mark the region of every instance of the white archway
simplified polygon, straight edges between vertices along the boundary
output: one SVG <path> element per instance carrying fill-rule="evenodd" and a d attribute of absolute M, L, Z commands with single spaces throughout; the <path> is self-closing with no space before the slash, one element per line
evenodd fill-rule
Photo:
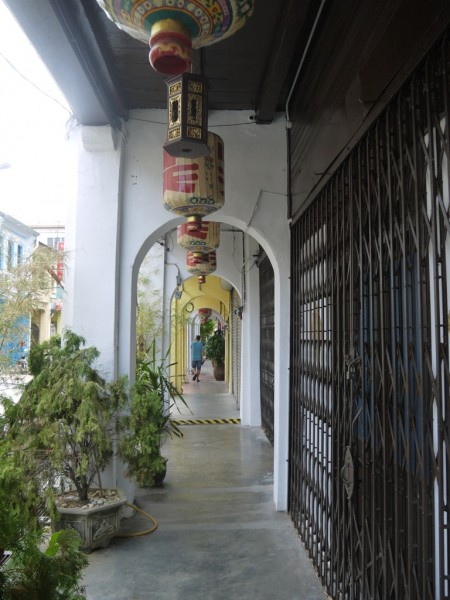
<path fill-rule="evenodd" d="M 120 136 L 107 127 L 82 127 L 72 134 L 79 147 L 79 183 L 78 200 L 73 209 L 73 238 L 68 240 L 68 251 L 74 253 L 73 270 L 68 292 L 73 294 L 71 309 L 66 314 L 66 322 L 98 346 L 104 357 L 104 371 L 129 375 L 134 369 L 132 348 L 135 343 L 135 319 L 137 278 L 141 262 L 150 247 L 182 221 L 166 211 L 162 204 L 162 147 L 165 140 L 165 111 L 136 111 L 126 126 L 128 136 Z M 244 233 L 244 261 L 257 252 L 257 243 L 262 246 L 272 263 L 275 277 L 275 368 L 274 497 L 277 508 L 284 511 L 287 507 L 289 308 L 290 231 L 286 216 L 286 155 L 282 152 L 273 155 L 272 148 L 284 148 L 284 119 L 276 119 L 271 125 L 257 126 L 249 120 L 250 113 L 240 111 L 212 115 L 209 128 L 223 136 L 225 147 L 225 206 L 210 219 L 237 227 Z M 244 288 L 240 278 L 224 272 L 224 277 L 239 290 L 244 301 L 243 330 L 245 387 L 241 397 L 259 398 L 259 365 L 255 359 L 259 346 L 259 303 L 256 272 L 249 271 Z M 89 316 L 86 299 L 94 294 L 99 298 L 101 309 L 95 317 Z M 103 280 L 92 274 L 92 257 L 96 256 L 100 244 Z M 259 425 L 256 409 L 243 416 L 248 425 Z M 213 123 L 219 117 L 223 123 Z M 221 275 L 220 263 L 216 274 Z"/>

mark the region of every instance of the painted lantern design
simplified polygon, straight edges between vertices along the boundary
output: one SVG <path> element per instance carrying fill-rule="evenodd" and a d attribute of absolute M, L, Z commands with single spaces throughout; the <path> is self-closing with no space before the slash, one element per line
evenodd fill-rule
<path fill-rule="evenodd" d="M 216 134 L 208 132 L 208 147 L 210 151 L 207 156 L 194 159 L 174 157 L 164 151 L 163 194 L 163 201 L 166 209 L 187 219 L 187 231 L 198 231 L 201 227 L 201 219 L 206 216 L 220 209 L 224 203 L 224 149 L 223 140 Z"/>
<path fill-rule="evenodd" d="M 186 267 L 188 272 L 192 275 L 197 275 L 199 283 L 205 283 L 205 279 L 206 275 L 210 274 L 216 270 L 217 263 L 216 258 L 216 251 L 212 251 L 201 255 L 202 258 L 194 257 L 192 252 L 187 252 L 187 256 Z"/>
<path fill-rule="evenodd" d="M 253 12 L 253 0 L 97 0 L 98 4 L 102 7 L 110 18 L 123 30 L 133 37 L 150 44 L 150 63 L 156 71 L 169 75 L 181 74 L 190 68 L 191 60 L 191 47 L 198 48 L 210 45 L 232 35 L 244 25 Z"/>
<path fill-rule="evenodd" d="M 177 241 L 179 245 L 188 251 L 192 252 L 194 258 L 201 258 L 202 254 L 212 251 L 218 248 L 220 241 L 220 224 L 215 222 L 202 221 L 197 231 L 189 231 L 187 222 L 177 227 Z"/>

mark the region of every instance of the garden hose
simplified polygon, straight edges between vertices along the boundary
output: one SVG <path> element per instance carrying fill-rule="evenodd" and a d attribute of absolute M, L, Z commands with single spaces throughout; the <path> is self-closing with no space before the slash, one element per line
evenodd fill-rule
<path fill-rule="evenodd" d="M 158 526 L 158 523 L 155 518 L 143 510 L 134 505 L 127 502 L 126 505 L 131 508 L 142 514 L 147 518 L 153 523 L 153 527 L 149 529 L 143 531 L 131 533 L 126 534 L 126 533 L 121 534 L 119 533 L 115 535 L 115 537 L 124 538 L 141 536 L 150 534 L 157 530 Z"/>

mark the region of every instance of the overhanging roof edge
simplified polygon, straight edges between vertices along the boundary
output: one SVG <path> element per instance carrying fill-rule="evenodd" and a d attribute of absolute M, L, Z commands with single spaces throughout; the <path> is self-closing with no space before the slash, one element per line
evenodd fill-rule
<path fill-rule="evenodd" d="M 84 125 L 115 125 L 119 120 L 128 118 L 128 113 L 122 102 L 87 18 L 80 3 L 73 0 L 37 0 L 25 3 L 21 0 L 4 0 L 6 4 L 33 45 L 69 103 L 77 120 Z"/>

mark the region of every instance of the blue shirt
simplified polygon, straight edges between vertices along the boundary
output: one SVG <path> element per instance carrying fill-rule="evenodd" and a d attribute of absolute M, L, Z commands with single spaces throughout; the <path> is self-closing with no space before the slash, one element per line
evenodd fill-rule
<path fill-rule="evenodd" d="M 202 354 L 204 345 L 202 341 L 193 341 L 191 344 L 191 354 L 192 352 L 191 360 L 194 361 L 201 361 L 202 359 Z"/>

